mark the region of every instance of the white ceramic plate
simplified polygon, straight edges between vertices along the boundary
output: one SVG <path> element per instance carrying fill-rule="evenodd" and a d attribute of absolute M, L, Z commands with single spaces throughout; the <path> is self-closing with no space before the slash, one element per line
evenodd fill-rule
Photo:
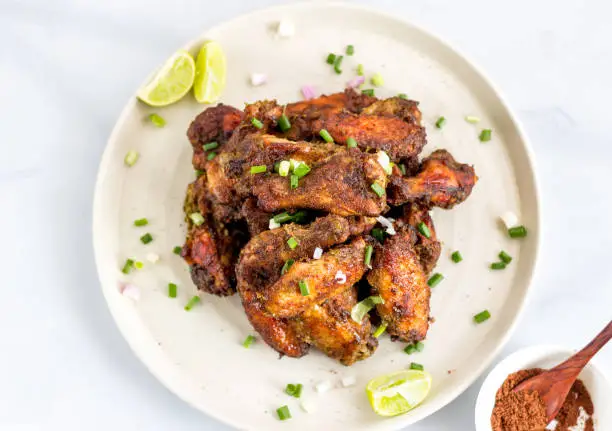
<path fill-rule="evenodd" d="M 534 346 L 517 351 L 503 360 L 489 373 L 480 390 L 476 404 L 475 422 L 477 431 L 491 431 L 490 418 L 495 402 L 495 394 L 506 378 L 510 374 L 523 369 L 538 368 L 551 368 L 562 362 L 575 353 L 571 349 L 555 346 Z M 607 430 L 612 429 L 612 411 L 606 407 L 612 405 L 612 382 L 597 365 L 597 359 L 591 361 L 583 370 L 579 376 L 585 385 L 591 396 L 594 407 L 594 430 Z"/>
<path fill-rule="evenodd" d="M 240 344 L 252 331 L 236 296 L 229 298 L 206 296 L 194 310 L 185 313 L 183 306 L 195 291 L 185 264 L 171 250 L 185 239 L 182 204 L 186 185 L 195 178 L 190 162 L 192 152 L 184 133 L 193 117 L 205 108 L 190 97 L 168 108 L 152 109 L 131 98 L 117 122 L 101 162 L 94 207 L 94 241 L 97 264 L 105 297 L 122 333 L 141 360 L 171 390 L 197 408 L 237 428 L 274 430 L 288 425 L 277 420 L 275 408 L 287 404 L 295 417 L 291 429 L 398 429 L 426 417 L 454 399 L 478 377 L 508 337 L 524 304 L 535 263 L 538 245 L 538 199 L 530 151 L 519 126 L 494 88 L 474 67 L 447 45 L 415 26 L 377 12 L 346 5 L 318 4 L 296 4 L 252 13 L 212 28 L 185 47 L 195 53 L 202 40 L 214 39 L 224 47 L 228 61 L 227 87 L 222 102 L 241 107 L 244 102 L 274 97 L 284 102 L 300 99 L 300 85 L 309 84 L 326 93 L 341 91 L 359 63 L 364 63 L 367 76 L 380 71 L 386 83 L 376 94 L 383 97 L 403 92 L 420 102 L 430 139 L 425 154 L 437 148 L 448 148 L 459 161 L 474 164 L 480 180 L 469 200 L 452 211 L 434 210 L 434 218 L 444 249 L 437 270 L 447 277 L 432 293 L 432 314 L 435 318 L 423 352 L 408 357 L 402 350 L 404 346 L 383 337 L 376 355 L 347 369 L 315 351 L 303 359 L 278 358 L 277 354 L 261 342 L 246 351 Z M 411 361 L 422 363 L 433 375 L 432 393 L 420 407 L 403 416 L 390 419 L 379 418 L 370 409 L 364 391 L 366 382 L 376 376 L 407 367 Z M 524 240 L 509 240 L 497 218 L 508 209 L 517 213 L 531 234 Z M 304 397 L 318 404 L 318 414 L 306 414 L 298 408 L 298 401 L 283 394 L 286 383 L 304 383 Z M 347 44 L 355 45 L 355 56 L 345 57 L 342 75 L 336 75 L 324 61 L 328 52 L 342 52 Z M 313 392 L 314 383 L 327 379 L 337 386 L 341 376 L 356 376 L 357 384 L 350 388 L 335 388 L 322 396 Z M 136 304 L 119 293 L 117 282 L 128 279 L 141 288 L 141 299 Z M 277 39 L 272 29 L 281 18 L 294 22 L 297 34 L 291 39 Z M 487 268 L 503 248 L 515 258 L 505 271 L 492 271 Z M 119 270 L 128 256 L 145 261 L 146 268 L 126 277 Z M 252 72 L 268 73 L 268 84 L 253 89 L 247 82 Z M 167 120 L 167 127 L 158 130 L 144 119 L 152 111 L 161 114 Z M 131 148 L 140 152 L 141 158 L 133 168 L 124 167 L 123 157 Z M 484 324 L 474 325 L 472 315 L 489 308 L 493 317 Z M 481 128 L 493 128 L 493 140 L 483 145 L 478 139 Z M 166 295 L 168 281 L 179 284 L 179 298 L 170 300 Z M 459 249 L 465 258 L 459 265 L 451 262 L 448 255 Z M 144 259 L 148 252 L 158 253 L 162 260 L 153 266 Z M 146 216 L 151 223 L 145 228 L 134 228 L 133 220 Z M 441 114 L 447 118 L 447 124 L 441 132 L 432 125 Z M 145 246 L 138 239 L 144 232 L 151 232 L 155 241 Z M 465 115 L 477 115 L 483 120 L 477 126 L 464 122 Z"/>

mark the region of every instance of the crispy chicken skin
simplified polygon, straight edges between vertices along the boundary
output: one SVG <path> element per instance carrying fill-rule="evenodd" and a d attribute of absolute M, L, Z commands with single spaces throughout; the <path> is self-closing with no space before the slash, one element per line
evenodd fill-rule
<path fill-rule="evenodd" d="M 351 309 L 357 302 L 357 287 L 351 287 L 319 305 L 315 305 L 307 310 L 298 318 L 293 321 L 293 325 L 302 338 L 332 358 L 347 366 L 351 365 L 357 361 L 365 359 L 373 353 L 378 345 L 378 340 L 371 335 L 371 324 L 367 315 L 360 324 L 351 319 Z"/>
<path fill-rule="evenodd" d="M 383 322 L 387 324 L 387 332 L 394 338 L 406 342 L 422 341 L 426 336 L 429 324 L 429 311 L 430 289 L 427 283 L 427 276 L 413 247 L 416 238 L 412 229 L 405 227 L 386 240 L 384 245 L 376 247 L 372 269 L 367 275 L 367 279 L 372 287 L 372 295 L 380 295 L 385 302 L 376 306 L 377 312 Z"/>
<path fill-rule="evenodd" d="M 417 125 L 421 125 L 422 115 L 418 107 L 418 102 L 397 97 L 392 97 L 384 100 L 378 100 L 361 111 L 361 113 L 368 115 L 374 115 L 394 117 L 399 118 L 408 123 Z"/>
<path fill-rule="evenodd" d="M 436 265 L 441 253 L 441 245 L 437 238 L 435 228 L 427 207 L 420 204 L 414 203 L 403 206 L 403 215 L 399 222 L 407 223 L 413 230 L 416 236 L 414 250 L 419 259 L 426 274 L 430 273 Z M 422 221 L 429 230 L 430 235 L 429 239 L 418 230 L 418 226 Z"/>
<path fill-rule="evenodd" d="M 295 262 L 287 272 L 265 290 L 264 297 L 264 305 L 267 311 L 274 316 L 283 318 L 294 317 L 299 315 L 315 304 L 319 304 L 352 286 L 364 276 L 366 268 L 363 260 L 366 244 L 363 238 L 358 238 L 346 245 L 338 246 L 324 253 L 320 259 L 306 262 Z M 309 290 L 309 295 L 302 295 L 299 285 L 300 281 L 306 282 Z M 346 275 L 346 280 L 343 284 L 334 278 L 339 270 Z"/>

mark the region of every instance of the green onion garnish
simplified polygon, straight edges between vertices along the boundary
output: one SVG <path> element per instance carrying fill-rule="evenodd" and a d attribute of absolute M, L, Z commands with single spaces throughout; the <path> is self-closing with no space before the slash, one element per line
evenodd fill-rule
<path fill-rule="evenodd" d="M 163 128 L 165 126 L 166 122 L 162 117 L 155 113 L 153 113 L 149 115 L 149 119 L 155 126 L 159 128 Z"/>
<path fill-rule="evenodd" d="M 490 312 L 487 310 L 485 310 L 475 315 L 473 318 L 476 323 L 481 323 L 489 319 L 491 316 Z"/>
<path fill-rule="evenodd" d="M 331 65 L 333 65 L 335 61 L 336 57 L 336 55 L 332 53 L 329 53 L 327 57 L 326 62 Z"/>
<path fill-rule="evenodd" d="M 191 298 L 185 306 L 184 309 L 185 311 L 189 311 L 200 301 L 200 297 L 196 295 Z"/>
<path fill-rule="evenodd" d="M 371 189 L 376 193 L 378 197 L 383 197 L 385 193 L 385 189 L 380 185 L 378 183 L 375 183 L 371 184 Z"/>
<path fill-rule="evenodd" d="M 354 46 L 352 45 L 348 45 L 346 48 L 346 55 L 350 56 L 354 54 Z"/>
<path fill-rule="evenodd" d="M 458 263 L 462 261 L 464 259 L 459 251 L 456 251 L 452 253 L 451 258 L 454 263 Z"/>
<path fill-rule="evenodd" d="M 311 169 L 310 168 L 306 163 L 300 163 L 298 166 L 293 169 L 293 174 L 297 176 L 298 178 L 302 178 L 303 177 L 309 173 Z"/>
<path fill-rule="evenodd" d="M 139 261 L 135 261 L 134 264 L 134 266 L 135 268 L 140 270 L 141 269 L 145 266 L 144 265 L 143 263 Z"/>
<path fill-rule="evenodd" d="M 506 264 L 508 264 L 512 261 L 512 257 L 509 254 L 502 250 L 499 254 L 499 256 L 500 260 Z"/>
<path fill-rule="evenodd" d="M 380 87 L 384 85 L 384 80 L 381 74 L 377 72 L 372 76 L 371 81 L 372 85 L 376 87 Z"/>
<path fill-rule="evenodd" d="M 308 296 L 310 295 L 310 291 L 307 282 L 304 280 L 300 280 L 298 284 L 299 284 L 300 291 L 302 296 Z"/>
<path fill-rule="evenodd" d="M 378 327 L 373 334 L 374 337 L 377 338 L 385 332 L 388 325 L 386 325 L 388 324 L 383 322 L 382 324 L 378 326 Z"/>
<path fill-rule="evenodd" d="M 134 225 L 140 227 L 145 226 L 149 223 L 148 222 L 147 218 L 141 218 L 143 219 L 138 219 L 134 221 Z"/>
<path fill-rule="evenodd" d="M 364 74 L 364 66 L 362 64 L 358 64 L 356 71 L 358 76 L 363 76 Z"/>
<path fill-rule="evenodd" d="M 337 55 L 334 62 L 334 70 L 337 74 L 341 74 L 342 72 L 341 66 L 343 58 L 343 56 L 341 55 Z"/>
<path fill-rule="evenodd" d="M 291 220 L 292 220 L 292 216 L 288 213 L 287 212 L 283 212 L 283 213 L 278 214 L 273 217 L 273 220 L 278 223 L 285 223 Z"/>
<path fill-rule="evenodd" d="M 490 129 L 483 129 L 480 134 L 479 136 L 479 140 L 482 142 L 487 142 L 491 140 L 492 130 Z"/>
<path fill-rule="evenodd" d="M 297 383 L 299 384 L 288 384 L 285 390 L 285 393 L 291 396 L 296 398 L 300 398 L 303 386 L 304 385 Z"/>
<path fill-rule="evenodd" d="M 139 153 L 133 150 L 129 150 L 124 159 L 124 162 L 126 166 L 132 167 L 137 161 L 139 157 Z"/>
<path fill-rule="evenodd" d="M 407 94 L 403 93 L 399 93 L 397 97 L 398 97 L 402 99 L 408 99 L 408 98 Z"/>
<path fill-rule="evenodd" d="M 415 345 L 415 347 L 416 351 L 421 352 L 423 351 L 425 346 L 423 345 L 425 344 L 420 341 L 418 341 Z"/>
<path fill-rule="evenodd" d="M 346 141 L 347 148 L 356 148 L 357 146 L 357 141 L 352 137 L 348 137 Z"/>
<path fill-rule="evenodd" d="M 291 267 L 294 263 L 294 260 L 292 259 L 288 259 L 284 264 L 281 270 L 281 275 L 284 275 Z"/>
<path fill-rule="evenodd" d="M 383 243 L 385 238 L 385 234 L 383 229 L 379 228 L 375 228 L 371 230 L 371 235 L 375 238 L 380 242 Z"/>
<path fill-rule="evenodd" d="M 404 349 L 404 351 L 405 353 L 410 355 L 415 353 L 416 352 L 416 348 L 414 344 L 408 344 Z"/>
<path fill-rule="evenodd" d="M 195 174 L 197 178 L 198 178 L 204 174 L 206 172 L 202 170 L 195 170 Z"/>
<path fill-rule="evenodd" d="M 143 244 L 147 244 L 153 241 L 153 238 L 151 234 L 149 233 L 147 233 L 140 237 L 140 239 Z"/>
<path fill-rule="evenodd" d="M 284 160 L 279 163 L 279 165 L 278 172 L 280 176 L 286 177 L 289 173 L 290 167 L 290 162 L 286 160 Z"/>
<path fill-rule="evenodd" d="M 283 421 L 291 418 L 291 415 L 288 406 L 284 405 L 276 410 L 278 416 L 281 421 Z"/>
<path fill-rule="evenodd" d="M 465 119 L 465 121 L 472 124 L 476 124 L 476 123 L 480 122 L 480 118 L 475 116 L 466 116 Z"/>
<path fill-rule="evenodd" d="M 288 131 L 291 127 L 291 124 L 288 118 L 285 114 L 282 114 L 278 120 L 278 124 L 280 129 L 284 132 Z"/>
<path fill-rule="evenodd" d="M 334 142 L 333 138 L 330 134 L 326 129 L 322 129 L 321 131 L 320 129 L 319 135 L 328 143 L 332 143 Z"/>
<path fill-rule="evenodd" d="M 218 143 L 213 141 L 205 144 L 203 146 L 204 151 L 208 151 L 216 148 L 220 145 Z"/>
<path fill-rule="evenodd" d="M 251 166 L 250 169 L 250 173 L 252 174 L 256 174 L 265 173 L 267 169 L 267 166 L 265 165 L 258 165 L 254 166 Z"/>
<path fill-rule="evenodd" d="M 180 255 L 182 251 L 182 247 L 180 246 L 175 246 L 173 250 L 173 253 L 179 255 Z"/>
<path fill-rule="evenodd" d="M 276 173 L 278 173 L 280 168 L 280 161 L 279 163 L 278 161 L 274 163 L 273 167 L 273 171 Z"/>
<path fill-rule="evenodd" d="M 169 283 L 168 286 L 168 296 L 171 298 L 176 298 L 177 296 L 177 285 L 173 283 Z"/>
<path fill-rule="evenodd" d="M 127 259 L 122 269 L 122 271 L 124 274 L 128 274 L 130 272 L 134 265 L 134 260 L 130 259 Z"/>
<path fill-rule="evenodd" d="M 291 189 L 295 189 L 298 187 L 299 183 L 299 178 L 297 175 L 293 174 L 290 177 L 290 187 Z"/>
<path fill-rule="evenodd" d="M 371 296 L 357 303 L 351 310 L 351 317 L 355 322 L 360 323 L 367 314 L 373 308 L 378 304 L 382 304 L 384 302 L 381 296 Z"/>
<path fill-rule="evenodd" d="M 427 238 L 431 238 L 431 232 L 429 228 L 424 222 L 420 222 L 417 226 L 418 229 L 421 234 Z"/>
<path fill-rule="evenodd" d="M 364 89 L 363 91 L 362 89 L 362 94 L 364 94 L 370 96 L 375 96 L 375 92 L 374 89 Z"/>
<path fill-rule="evenodd" d="M 292 250 L 296 248 L 299 243 L 296 238 L 292 237 L 290 237 L 287 241 L 288 246 L 292 249 Z"/>
<path fill-rule="evenodd" d="M 264 125 L 263 124 L 260 120 L 256 118 L 252 118 L 251 120 L 251 124 L 256 128 L 258 129 L 262 129 Z"/>
<path fill-rule="evenodd" d="M 398 166 L 402 174 L 402 175 L 406 175 L 406 171 L 407 172 L 405 164 L 401 163 Z"/>
<path fill-rule="evenodd" d="M 446 120 L 445 117 L 439 117 L 435 124 L 436 128 L 441 129 L 446 124 Z"/>
<path fill-rule="evenodd" d="M 490 268 L 494 270 L 502 270 L 506 268 L 506 263 L 502 262 L 493 262 L 495 263 L 491 263 Z"/>
<path fill-rule="evenodd" d="M 434 287 L 438 285 L 444 278 L 444 276 L 443 275 L 439 273 L 436 273 L 432 275 L 427 282 L 427 283 L 430 287 Z"/>
<path fill-rule="evenodd" d="M 256 341 L 256 337 L 252 335 L 248 335 L 242 344 L 244 348 L 249 348 L 251 344 L 252 344 Z"/>
<path fill-rule="evenodd" d="M 367 245 L 365 249 L 364 262 L 364 263 L 366 266 L 370 266 L 371 261 L 373 252 L 373 248 L 371 245 Z"/>
<path fill-rule="evenodd" d="M 193 223 L 194 225 L 199 226 L 203 224 L 205 220 L 203 215 L 201 213 L 197 212 L 189 214 L 189 217 Z"/>
<path fill-rule="evenodd" d="M 209 154 L 208 152 L 207 159 L 208 161 L 212 160 L 216 157 L 217 153 L 215 152 L 210 152 Z"/>
<path fill-rule="evenodd" d="M 512 238 L 522 238 L 527 236 L 527 230 L 524 226 L 520 225 L 522 226 L 511 227 L 513 228 L 508 229 L 509 236 Z"/>
<path fill-rule="evenodd" d="M 424 369 L 423 365 L 413 362 L 412 361 L 409 368 L 412 370 L 416 370 L 423 371 Z"/>

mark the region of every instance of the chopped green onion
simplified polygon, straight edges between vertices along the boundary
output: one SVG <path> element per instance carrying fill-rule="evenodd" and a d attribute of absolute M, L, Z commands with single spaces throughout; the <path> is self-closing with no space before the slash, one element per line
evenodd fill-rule
<path fill-rule="evenodd" d="M 122 271 L 124 274 L 128 274 L 130 272 L 134 265 L 134 261 L 131 259 L 127 259 L 122 269 Z"/>
<path fill-rule="evenodd" d="M 171 298 L 176 298 L 177 296 L 177 285 L 173 283 L 169 283 L 168 286 L 168 296 Z"/>
<path fill-rule="evenodd" d="M 143 244 L 147 244 L 151 242 L 152 242 L 153 238 L 151 234 L 150 233 L 146 233 L 146 234 L 140 237 L 140 239 Z"/>
<path fill-rule="evenodd" d="M 284 132 L 288 131 L 291 127 L 291 124 L 288 118 L 285 114 L 282 114 L 278 120 L 278 124 L 280 129 Z"/>
<path fill-rule="evenodd" d="M 264 125 L 263 124 L 260 120 L 256 118 L 252 118 L 251 120 L 251 124 L 256 128 L 258 129 L 262 129 Z"/>
<path fill-rule="evenodd" d="M 284 160 L 280 162 L 278 170 L 279 175 L 285 177 L 289 174 L 290 166 L 290 162 L 285 160 Z"/>
<path fill-rule="evenodd" d="M 166 121 L 162 117 L 155 113 L 153 113 L 149 115 L 149 119 L 155 126 L 159 128 L 163 128 L 166 124 Z"/>
<path fill-rule="evenodd" d="M 215 152 L 210 152 L 209 154 L 208 152 L 207 159 L 208 161 L 212 160 L 216 157 L 217 153 Z"/>
<path fill-rule="evenodd" d="M 490 312 L 487 310 L 485 310 L 475 315 L 473 318 L 476 323 L 481 323 L 489 319 L 491 316 Z"/>
<path fill-rule="evenodd" d="M 354 46 L 352 45 L 348 45 L 346 48 L 346 55 L 351 56 L 354 54 Z"/>
<path fill-rule="evenodd" d="M 494 270 L 502 270 L 506 268 L 506 263 L 502 262 L 493 262 L 495 263 L 491 263 L 490 268 Z"/>
<path fill-rule="evenodd" d="M 298 166 L 293 169 L 293 174 L 297 176 L 298 178 L 302 178 L 303 177 L 309 173 L 311 169 L 310 168 L 306 163 L 300 163 Z"/>
<path fill-rule="evenodd" d="M 204 174 L 206 172 L 202 170 L 195 170 L 195 174 L 198 178 Z"/>
<path fill-rule="evenodd" d="M 329 53 L 327 57 L 326 62 L 331 65 L 333 65 L 335 61 L 336 57 L 336 55 L 332 53 Z"/>
<path fill-rule="evenodd" d="M 352 137 L 348 137 L 346 141 L 347 148 L 356 148 L 357 146 L 357 141 Z"/>
<path fill-rule="evenodd" d="M 445 117 L 439 117 L 435 124 L 436 128 L 441 129 L 446 124 L 446 120 Z"/>
<path fill-rule="evenodd" d="M 424 369 L 423 365 L 413 362 L 410 365 L 409 369 L 414 370 L 423 371 Z"/>
<path fill-rule="evenodd" d="M 428 285 L 433 288 L 434 287 L 438 285 L 444 278 L 444 276 L 443 275 L 439 273 L 436 273 L 432 275 L 427 282 Z"/>
<path fill-rule="evenodd" d="M 343 58 L 343 56 L 341 55 L 337 55 L 334 62 L 334 70 L 337 74 L 341 74 L 342 72 L 341 66 Z"/>
<path fill-rule="evenodd" d="M 404 348 L 404 352 L 409 355 L 416 353 L 416 348 L 414 344 L 409 344 Z"/>
<path fill-rule="evenodd" d="M 373 248 L 371 245 L 367 245 L 365 249 L 364 262 L 364 263 L 366 266 L 370 266 L 371 261 L 373 252 Z"/>
<path fill-rule="evenodd" d="M 189 215 L 189 217 L 193 223 L 194 225 L 199 226 L 203 224 L 205 220 L 203 215 L 202 214 L 198 212 L 194 212 Z"/>
<path fill-rule="evenodd" d="M 288 406 L 284 405 L 276 410 L 278 416 L 281 421 L 283 421 L 291 418 L 291 415 Z"/>
<path fill-rule="evenodd" d="M 384 85 L 384 80 L 381 74 L 377 72 L 372 76 L 371 81 L 372 85 L 376 87 L 380 87 Z"/>
<path fill-rule="evenodd" d="M 506 264 L 508 264 L 512 261 L 512 257 L 509 254 L 502 250 L 499 254 L 499 256 L 500 260 Z"/>
<path fill-rule="evenodd" d="M 274 163 L 273 170 L 276 173 L 278 173 L 280 168 L 280 161 L 279 163 L 278 161 Z"/>
<path fill-rule="evenodd" d="M 308 296 L 310 295 L 310 291 L 306 281 L 304 280 L 300 280 L 298 284 L 299 284 L 300 291 L 302 296 Z"/>
<path fill-rule="evenodd" d="M 465 121 L 472 124 L 476 124 L 476 123 L 480 122 L 480 118 L 475 116 L 466 116 L 465 119 Z"/>
<path fill-rule="evenodd" d="M 292 259 L 288 259 L 284 264 L 281 270 L 281 275 L 284 275 L 291 267 L 294 263 L 294 260 Z"/>
<path fill-rule="evenodd" d="M 134 262 L 134 268 L 141 270 L 139 269 L 141 269 L 145 266 L 144 265 L 142 262 L 138 261 Z"/>
<path fill-rule="evenodd" d="M 363 76 L 364 74 L 364 68 L 363 64 L 358 64 L 356 71 L 358 76 Z"/>
<path fill-rule="evenodd" d="M 334 142 L 333 138 L 330 134 L 326 129 L 322 129 L 321 131 L 320 129 L 319 135 L 328 143 L 332 143 Z"/>
<path fill-rule="evenodd" d="M 375 238 L 380 242 L 383 243 L 385 238 L 385 234 L 383 229 L 381 228 L 375 228 L 371 230 L 371 235 Z"/>
<path fill-rule="evenodd" d="M 191 298 L 185 306 L 184 309 L 185 311 L 189 311 L 200 301 L 200 297 L 196 295 Z"/>
<path fill-rule="evenodd" d="M 483 129 L 480 134 L 479 136 L 479 140 L 482 142 L 487 142 L 491 140 L 492 130 L 490 129 Z"/>
<path fill-rule="evenodd" d="M 133 150 L 129 150 L 124 159 L 124 162 L 127 166 L 132 167 L 137 161 L 139 157 L 139 153 Z"/>
<path fill-rule="evenodd" d="M 273 220 L 278 223 L 285 223 L 292 220 L 293 216 L 286 212 L 285 212 L 278 214 L 273 217 Z"/>
<path fill-rule="evenodd" d="M 382 324 L 378 326 L 378 327 L 373 334 L 374 337 L 377 338 L 385 332 L 388 325 L 386 325 L 388 324 L 383 322 Z"/>
<path fill-rule="evenodd" d="M 298 187 L 299 181 L 299 177 L 296 175 L 292 174 L 290 177 L 290 187 L 291 189 L 295 189 Z"/>
<path fill-rule="evenodd" d="M 296 398 L 300 398 L 303 386 L 304 385 L 297 383 L 299 384 L 288 384 L 285 390 L 285 393 L 291 396 Z"/>
<path fill-rule="evenodd" d="M 250 169 L 250 173 L 252 174 L 256 174 L 265 173 L 267 170 L 267 166 L 265 165 L 258 165 L 254 166 L 251 166 Z"/>
<path fill-rule="evenodd" d="M 252 335 L 248 335 L 242 344 L 244 348 L 249 348 L 251 344 L 252 344 L 256 341 L 256 337 Z"/>
<path fill-rule="evenodd" d="M 307 220 L 308 212 L 304 210 L 300 210 L 293 214 L 292 217 L 293 222 L 300 224 L 305 222 Z"/>
<path fill-rule="evenodd" d="M 403 93 L 399 93 L 397 97 L 398 97 L 402 99 L 408 99 L 408 98 L 407 94 Z"/>
<path fill-rule="evenodd" d="M 399 165 L 398 163 L 398 168 L 399 168 L 402 174 L 402 175 L 406 175 L 406 171 L 407 172 L 405 164 L 401 163 Z"/>
<path fill-rule="evenodd" d="M 425 344 L 420 341 L 418 341 L 415 345 L 415 347 L 416 351 L 421 352 L 424 350 Z"/>
<path fill-rule="evenodd" d="M 378 183 L 375 183 L 371 184 L 371 189 L 376 193 L 378 197 L 383 197 L 385 193 L 385 189 L 380 185 Z"/>
<path fill-rule="evenodd" d="M 205 144 L 203 146 L 204 151 L 208 151 L 216 148 L 220 146 L 219 145 L 218 143 L 213 141 Z"/>
<path fill-rule="evenodd" d="M 424 222 L 420 222 L 417 226 L 418 231 L 424 236 L 429 239 L 430 237 L 431 239 L 431 232 L 429 228 Z"/>
<path fill-rule="evenodd" d="M 375 92 L 374 89 L 364 89 L 363 91 L 362 89 L 362 94 L 364 94 L 370 96 L 375 96 Z"/>
<path fill-rule="evenodd" d="M 456 251 L 452 253 L 451 258 L 454 263 L 458 263 L 462 261 L 464 259 L 459 251 Z"/>
<path fill-rule="evenodd" d="M 173 250 L 173 253 L 179 255 L 180 255 L 182 251 L 182 247 L 180 246 L 175 246 Z"/>
<path fill-rule="evenodd" d="M 146 226 L 148 223 L 148 222 L 147 218 L 141 218 L 143 219 L 138 219 L 134 221 L 134 225 L 138 227 Z"/>
<path fill-rule="evenodd" d="M 296 248 L 299 243 L 297 239 L 293 237 L 290 237 L 287 241 L 288 246 L 292 249 L 292 250 Z"/>
<path fill-rule="evenodd" d="M 351 317 L 355 322 L 360 323 L 363 319 L 375 305 L 384 303 L 382 297 L 378 296 L 370 296 L 359 302 L 351 309 Z"/>
<path fill-rule="evenodd" d="M 509 236 L 512 238 L 522 238 L 527 236 L 527 230 L 524 226 L 520 225 L 522 226 L 511 227 L 513 228 L 508 229 Z"/>

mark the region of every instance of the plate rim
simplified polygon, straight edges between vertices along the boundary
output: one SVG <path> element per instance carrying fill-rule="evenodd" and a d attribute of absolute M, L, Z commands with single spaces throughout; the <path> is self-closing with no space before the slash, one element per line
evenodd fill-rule
<path fill-rule="evenodd" d="M 509 321 L 507 329 L 485 360 L 480 362 L 455 389 L 437 399 L 436 403 L 426 405 L 414 410 L 416 414 L 405 416 L 406 420 L 402 422 L 397 422 L 397 429 L 416 423 L 435 413 L 463 394 L 485 371 L 493 362 L 514 333 L 532 296 L 534 280 L 540 259 L 542 234 L 541 233 L 542 220 L 541 187 L 536 167 L 535 152 L 522 124 L 509 104 L 505 96 L 478 64 L 471 57 L 437 34 L 409 20 L 371 6 L 334 1 L 300 1 L 295 3 L 253 9 L 242 14 L 236 15 L 213 26 L 204 28 L 198 35 L 179 46 L 177 50 L 193 45 L 206 34 L 221 26 L 256 15 L 305 7 L 319 9 L 336 8 L 363 13 L 375 14 L 382 18 L 393 21 L 424 35 L 462 59 L 477 77 L 494 93 L 515 129 L 525 153 L 525 161 L 528 167 L 533 189 L 534 213 L 535 226 L 530 228 L 533 245 L 533 257 L 529 274 L 523 274 L 526 287 L 516 312 Z M 128 116 L 129 112 L 137 102 L 137 90 L 132 94 L 123 107 L 107 140 L 98 168 L 94 190 L 92 225 L 94 256 L 98 278 L 102 292 L 115 324 L 135 355 L 150 373 L 170 391 L 190 406 L 223 424 L 239 429 L 243 429 L 243 424 L 235 421 L 231 418 L 219 415 L 213 410 L 197 404 L 188 397 L 188 391 L 171 379 L 169 373 L 162 373 L 154 367 L 151 360 L 137 345 L 136 337 L 122 324 L 119 310 L 113 306 L 110 297 L 110 289 L 105 288 L 103 281 L 100 239 L 97 227 L 100 223 L 99 208 L 102 204 L 100 191 L 107 165 L 111 162 L 110 150 Z M 141 86 L 145 84 L 149 78 L 162 64 L 158 64 L 141 82 Z"/>

